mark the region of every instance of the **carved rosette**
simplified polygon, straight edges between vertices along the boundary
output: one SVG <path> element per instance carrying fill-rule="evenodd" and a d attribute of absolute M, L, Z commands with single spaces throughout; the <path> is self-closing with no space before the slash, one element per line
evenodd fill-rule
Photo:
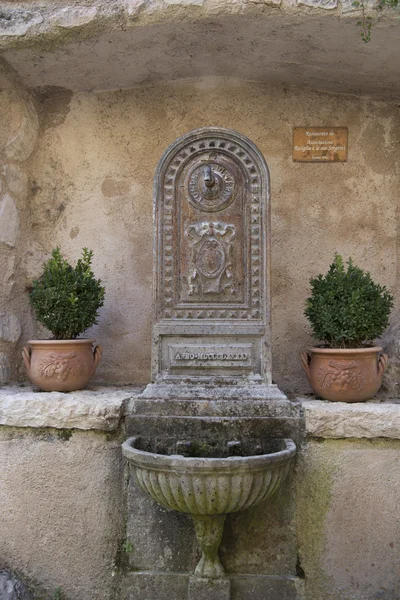
<path fill-rule="evenodd" d="M 218 212 L 228 207 L 234 201 L 235 182 L 233 174 L 225 167 L 212 161 L 207 165 L 208 169 L 203 165 L 198 166 L 189 174 L 188 185 L 189 193 L 188 200 L 196 209 L 206 212 Z M 212 178 L 212 185 L 209 184 Z"/>

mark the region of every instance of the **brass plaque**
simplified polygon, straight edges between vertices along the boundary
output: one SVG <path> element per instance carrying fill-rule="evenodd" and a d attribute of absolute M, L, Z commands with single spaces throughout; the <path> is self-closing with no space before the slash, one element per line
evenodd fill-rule
<path fill-rule="evenodd" d="M 346 127 L 296 127 L 293 131 L 293 160 L 296 162 L 347 162 L 348 130 Z"/>

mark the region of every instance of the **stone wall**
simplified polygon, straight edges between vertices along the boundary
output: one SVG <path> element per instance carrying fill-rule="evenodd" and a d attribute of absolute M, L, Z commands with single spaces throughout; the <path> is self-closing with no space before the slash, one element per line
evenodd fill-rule
<path fill-rule="evenodd" d="M 400 129 L 397 104 L 315 92 L 277 85 L 205 78 L 164 85 L 103 93 L 75 93 L 63 88 L 40 88 L 35 91 L 35 103 L 41 126 L 36 150 L 27 163 L 30 186 L 29 204 L 32 224 L 27 260 L 31 268 L 38 270 L 41 261 L 58 243 L 69 259 L 76 260 L 83 245 L 94 249 L 94 270 L 106 285 L 106 299 L 99 323 L 91 332 L 104 346 L 104 357 L 97 374 L 100 381 L 116 383 L 147 382 L 150 376 L 150 346 L 152 311 L 152 190 L 155 167 L 165 148 L 178 136 L 196 127 L 214 125 L 236 129 L 254 141 L 266 158 L 271 172 L 272 196 L 272 279 L 273 379 L 285 390 L 309 390 L 297 355 L 311 340 L 303 311 L 310 277 L 327 270 L 335 251 L 351 257 L 399 297 L 399 259 L 398 204 L 399 186 L 396 170 Z M 341 164 L 299 164 L 292 161 L 292 127 L 307 124 L 345 126 L 349 127 L 349 161 Z M 27 317 L 24 326 L 26 335 L 38 335 Z"/>
<path fill-rule="evenodd" d="M 24 293 L 26 281 L 23 265 L 23 260 L 29 260 L 28 248 L 30 237 L 28 228 L 29 214 L 29 207 L 27 203 L 29 182 L 25 163 L 32 153 L 36 142 L 38 131 L 38 119 L 33 103 L 16 76 L 2 61 L 0 67 L 0 270 L 2 278 L 0 289 L 0 383 L 5 383 L 19 376 L 21 363 L 17 344 L 26 323 L 29 319 L 27 312 L 27 297 Z"/>
<path fill-rule="evenodd" d="M 133 474 L 129 474 L 119 446 L 126 437 L 123 416 L 128 414 L 127 430 L 144 426 L 133 409 L 138 390 L 103 388 L 69 394 L 32 392 L 29 388 L 8 388 L 0 390 L 0 493 L 2 516 L 0 520 L 0 568 L 13 570 L 33 591 L 35 600 L 52 600 L 60 596 L 68 600 L 169 600 L 187 600 L 188 577 L 199 557 L 192 524 L 188 516 L 161 508 L 137 487 Z M 397 600 L 399 596 L 398 557 L 400 542 L 399 513 L 400 405 L 367 403 L 355 405 L 302 400 L 307 438 L 288 479 L 276 495 L 254 508 L 228 517 L 221 549 L 221 558 L 231 580 L 232 600 L 277 600 Z"/>
<path fill-rule="evenodd" d="M 13 570 L 34 593 L 35 600 L 52 600 L 56 598 L 72 600 L 115 600 L 124 559 L 123 545 L 125 541 L 125 466 L 120 447 L 124 437 L 120 428 L 124 402 L 132 392 L 110 390 L 57 394 L 34 393 L 28 388 L 10 388 L 0 389 L 0 501 L 2 515 L 0 519 L 0 568 Z"/>
<path fill-rule="evenodd" d="M 400 405 L 365 404 L 356 406 L 335 403 L 304 401 L 308 441 L 299 457 L 297 477 L 297 530 L 299 549 L 299 565 L 304 574 L 306 600 L 396 600 L 400 595 L 398 554 L 400 546 L 400 484 L 399 479 L 400 457 Z"/>

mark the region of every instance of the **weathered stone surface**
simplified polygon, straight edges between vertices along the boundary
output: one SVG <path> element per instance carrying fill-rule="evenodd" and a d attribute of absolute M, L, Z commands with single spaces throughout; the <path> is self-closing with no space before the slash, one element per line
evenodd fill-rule
<path fill-rule="evenodd" d="M 0 340 L 8 342 L 17 342 L 20 337 L 21 333 L 21 327 L 20 323 L 18 319 L 14 314 L 2 311 L 0 311 Z"/>
<path fill-rule="evenodd" d="M 361 5 L 357 6 L 354 5 L 354 0 L 341 0 L 341 10 L 342 14 L 347 14 L 352 12 L 359 11 L 360 11 L 361 14 Z M 373 8 L 377 6 L 377 4 L 376 0 L 363 0 L 363 4 L 365 8 L 369 9 Z"/>
<path fill-rule="evenodd" d="M 10 572 L 5 570 L 0 570 L 0 600 L 33 600 L 33 596 L 22 582 Z"/>
<path fill-rule="evenodd" d="M 20 227 L 20 221 L 18 211 L 13 198 L 6 192 L 0 200 L 0 242 L 12 247 L 16 247 L 15 246 L 19 237 Z"/>
<path fill-rule="evenodd" d="M 22 205 L 26 201 L 28 193 L 28 177 L 26 173 L 17 165 L 12 163 L 3 165 L 1 172 L 7 184 L 9 190 L 13 197 L 17 199 Z"/>
<path fill-rule="evenodd" d="M 282 4 L 282 0 L 247 0 L 249 3 L 254 4 L 262 4 L 270 6 L 278 7 Z"/>
<path fill-rule="evenodd" d="M 0 271 L 2 274 L 2 286 L 0 290 L 0 297 L 7 298 L 11 292 L 15 281 L 15 264 L 16 260 L 15 253 L 11 247 L 5 245 L 0 247 Z"/>
<path fill-rule="evenodd" d="M 22 262 L 22 268 L 29 283 L 30 283 L 35 279 L 41 276 L 44 264 L 49 256 L 41 244 L 34 241 L 27 245 L 23 251 Z"/>
<path fill-rule="evenodd" d="M 136 600 L 140 599 L 151 600 L 188 600 L 188 593 L 190 576 L 186 573 L 176 573 L 143 571 L 129 573 L 126 578 L 124 588 L 127 600 Z M 230 600 L 303 600 L 300 590 L 302 582 L 297 577 L 274 577 L 242 574 L 231 574 L 229 578 L 231 590 Z M 214 596 L 210 595 L 204 597 L 211 600 Z M 196 600 L 202 596 L 192 596 Z M 221 600 L 225 596 L 219 596 L 217 600 Z"/>
<path fill-rule="evenodd" d="M 127 12 L 128 17 L 132 18 L 136 16 L 146 4 L 146 0 L 125 0 L 124 3 L 126 12 Z"/>
<path fill-rule="evenodd" d="M 118 426 L 124 410 L 124 403 L 136 392 L 135 388 L 126 389 L 110 388 L 96 388 L 68 393 L 51 392 L 53 393 L 35 392 L 30 388 L 9 387 L 0 389 L 0 425 L 5 425 L 19 427 L 43 427 L 89 429 L 108 431 L 115 430 Z"/>
<path fill-rule="evenodd" d="M 389 357 L 388 366 L 383 376 L 381 392 L 386 396 L 390 398 L 400 398 L 400 313 L 398 312 L 392 315 L 391 324 L 383 336 L 381 341 L 384 348 Z"/>
<path fill-rule="evenodd" d="M 325 438 L 383 438 L 400 439 L 400 404 L 378 403 L 344 403 L 302 399 L 302 403 L 305 413 L 306 431 L 309 436 Z"/>
<path fill-rule="evenodd" d="M 230 587 L 230 580 L 226 578 L 220 579 L 203 579 L 195 577 L 190 577 L 189 581 L 188 596 L 188 600 L 231 600 Z"/>
<path fill-rule="evenodd" d="M 337 8 L 338 4 L 338 0 L 297 0 L 297 4 L 302 5 L 309 6 L 315 8 L 319 8 L 331 10 Z"/>
<path fill-rule="evenodd" d="M 116 558 L 121 550 L 121 542 L 124 538 L 124 466 L 118 439 L 98 431 L 35 430 L 0 427 L 0 502 L 2 514 L 0 521 L 0 565 L 10 564 L 16 572 L 29 574 L 32 584 L 37 583 L 39 588 L 35 592 L 35 599 L 54 599 L 58 596 L 55 592 L 59 587 L 61 597 L 73 600 L 108 600 L 116 597 L 114 588 L 118 579 Z"/>
<path fill-rule="evenodd" d="M 7 140 L 5 148 L 5 155 L 8 159 L 18 161 L 24 161 L 28 159 L 31 154 L 36 143 L 39 127 L 37 114 L 33 104 L 29 97 L 24 95 L 24 97 L 18 97 L 8 109 L 13 113 L 13 122 L 16 124 L 10 136 Z"/>
<path fill-rule="evenodd" d="M 136 572 L 138 573 L 129 573 L 126 579 L 124 587 L 126 591 L 126 600 L 132 600 L 142 599 L 151 600 L 187 600 L 188 596 L 188 587 L 189 575 L 185 573 Z"/>
<path fill-rule="evenodd" d="M 282 577 L 273 577 L 242 574 L 235 574 L 230 576 L 231 584 L 231 600 L 303 600 L 300 590 L 301 588 L 301 579 L 292 576 Z"/>
<path fill-rule="evenodd" d="M 22 10 L 20 9 L 11 8 L 7 9 L 2 9 L 2 14 L 0 18 L 0 35 L 9 36 L 23 36 L 33 27 L 43 22 L 43 16 L 38 12 L 34 12 Z"/>
<path fill-rule="evenodd" d="M 57 11 L 50 17 L 50 21 L 55 23 L 58 26 L 64 28 L 69 28 L 80 27 L 89 23 L 96 17 L 98 10 L 96 6 L 69 6 Z"/>
<path fill-rule="evenodd" d="M 203 5 L 205 0 L 165 0 L 165 4 L 172 5 L 190 5 L 201 6 Z"/>
<path fill-rule="evenodd" d="M 378 599 L 397 600 L 400 596 L 398 551 L 400 540 L 399 504 L 400 494 L 399 484 L 400 444 L 399 440 L 310 440 L 299 456 L 297 478 L 297 524 L 299 551 L 299 564 L 305 574 L 306 600 L 335 600 L 339 598 L 355 600 Z"/>
<path fill-rule="evenodd" d="M 4 353 L 0 353 L 0 385 L 8 384 L 10 380 L 11 376 L 11 369 L 9 360 L 8 356 Z"/>

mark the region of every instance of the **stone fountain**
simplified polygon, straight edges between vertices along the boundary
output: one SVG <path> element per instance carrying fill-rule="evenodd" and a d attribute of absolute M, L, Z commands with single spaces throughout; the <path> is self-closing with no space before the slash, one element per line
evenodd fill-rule
<path fill-rule="evenodd" d="M 250 140 L 236 132 L 219 128 L 205 128 L 193 131 L 175 141 L 165 152 L 156 171 L 154 191 L 154 306 L 152 382 L 130 405 L 127 426 L 130 437 L 123 445 L 123 452 L 135 470 L 138 484 L 160 505 L 192 516 L 202 556 L 188 582 L 188 591 L 174 591 L 174 600 L 246 600 L 255 597 L 251 587 L 238 595 L 218 556 L 226 515 L 260 505 L 278 489 L 288 474 L 300 435 L 300 408 L 288 400 L 271 380 L 270 279 L 270 186 L 268 169 L 262 154 Z M 143 575 L 146 589 L 129 597 L 159 600 L 160 592 L 151 592 L 155 572 L 149 571 Z M 268 600 L 267 589 L 271 581 L 259 582 L 263 600 Z M 286 593 L 289 584 L 284 581 L 282 598 L 296 598 Z M 143 518 L 135 526 L 143 526 Z M 151 536 L 144 541 L 151 545 Z M 136 511 L 132 502 L 130 512 Z"/>

